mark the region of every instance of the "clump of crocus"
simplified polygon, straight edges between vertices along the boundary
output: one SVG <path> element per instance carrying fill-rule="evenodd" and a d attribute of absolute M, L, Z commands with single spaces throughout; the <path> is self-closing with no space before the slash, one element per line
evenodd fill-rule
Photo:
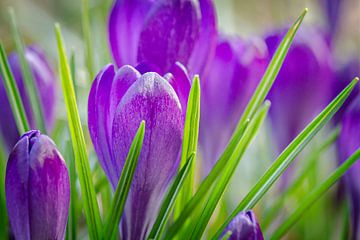
<path fill-rule="evenodd" d="M 253 211 L 249 210 L 250 211 L 244 211 L 239 213 L 228 225 L 224 231 L 222 235 L 223 237 L 227 235 L 229 240 L 264 240 L 263 235 L 257 220 Z"/>
<path fill-rule="evenodd" d="M 68 173 L 66 165 L 61 155 L 53 142 L 48 136 L 40 134 L 38 130 L 33 130 L 22 135 L 11 152 L 7 163 L 5 185 L 7 209 L 12 231 L 16 239 L 63 239 L 67 221 L 70 196 L 70 186 Z"/>
<path fill-rule="evenodd" d="M 355 151 L 360 147 L 360 95 L 358 95 L 349 107 L 347 111 L 344 115 L 341 122 L 342 124 L 341 131 L 338 143 L 340 161 L 343 162 Z M 359 179 L 360 171 L 360 162 L 356 162 L 352 168 L 345 174 L 345 183 L 347 187 L 350 194 L 351 206 L 352 210 L 351 210 L 353 233 L 353 239 L 360 239 L 360 177 Z"/>
<path fill-rule="evenodd" d="M 207 64 L 210 59 L 215 47 L 216 25 L 216 16 L 213 4 L 211 0 L 166 0 L 154 1 L 142 0 L 138 1 L 128 0 L 115 0 L 110 16 L 108 28 L 109 36 L 109 41 L 114 59 L 119 67 L 126 64 L 135 66 L 144 62 L 156 66 L 158 73 L 162 74 L 169 72 L 174 63 L 178 61 L 182 63 L 188 69 L 191 74 L 198 74 L 202 77 L 207 67 Z"/>
<path fill-rule="evenodd" d="M 56 78 L 51 66 L 40 48 L 36 46 L 31 46 L 26 48 L 25 52 L 25 56 L 33 75 L 39 96 L 47 130 L 50 130 L 54 122 L 55 112 L 56 88 L 55 84 Z M 0 126 L 4 141 L 9 151 L 11 150 L 20 136 L 17 130 L 15 121 L 2 80 L 0 79 Z M 29 123 L 32 128 L 35 128 L 35 121 L 26 89 L 18 54 L 14 53 L 8 57 L 9 64 L 17 84 L 26 113 L 27 118 Z"/>
<path fill-rule="evenodd" d="M 186 103 L 187 96 L 190 83 L 186 73 L 180 65 L 174 65 L 174 74 L 168 73 L 163 77 L 154 72 L 141 73 L 133 67 L 126 65 L 115 71 L 114 65 L 107 65 L 100 71 L 92 85 L 89 97 L 88 108 L 88 122 L 90 134 L 101 165 L 114 189 L 116 188 L 127 154 L 140 122 L 145 119 L 146 127 L 142 149 L 139 157 L 138 164 L 130 190 L 122 220 L 121 234 L 124 239 L 144 239 L 156 216 L 163 194 L 171 179 L 175 174 L 178 167 L 182 137 L 184 113 L 182 104 Z M 142 66 L 142 71 L 147 67 Z"/>
<path fill-rule="evenodd" d="M 267 51 L 265 43 L 260 39 L 253 39 L 246 41 L 236 37 L 231 38 L 219 37 L 217 41 L 217 45 L 214 59 L 211 62 L 208 76 L 201 83 L 202 90 L 201 109 L 201 116 L 199 138 L 200 147 L 205 164 L 206 172 L 210 170 L 229 140 L 244 109 L 261 78 L 265 70 L 267 62 Z"/>
<path fill-rule="evenodd" d="M 270 111 L 270 115 L 273 133 L 277 142 L 279 151 L 283 150 L 293 139 L 310 121 L 315 116 L 319 113 L 328 102 L 331 96 L 331 87 L 333 80 L 332 60 L 331 53 L 324 37 L 314 29 L 309 28 L 305 31 L 299 32 L 291 47 L 269 94 L 269 99 L 273 103 Z M 266 37 L 266 41 L 269 51 L 270 56 L 273 55 L 285 32 L 277 32 Z"/>

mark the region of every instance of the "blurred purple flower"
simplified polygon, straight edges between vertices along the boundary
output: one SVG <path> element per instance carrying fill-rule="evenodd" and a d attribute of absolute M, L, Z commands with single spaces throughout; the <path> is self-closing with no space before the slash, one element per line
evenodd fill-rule
<path fill-rule="evenodd" d="M 136 0 L 115 0 L 110 16 L 108 27 L 109 41 L 114 59 L 119 67 L 126 64 L 135 66 L 144 62 L 153 64 L 159 69 L 158 73 L 162 74 L 169 72 L 171 67 L 177 60 L 189 69 L 190 75 L 197 74 L 203 75 L 207 67 L 208 62 L 214 50 L 215 45 L 216 27 L 216 15 L 212 0 Z"/>
<path fill-rule="evenodd" d="M 40 100 L 45 119 L 46 128 L 49 130 L 53 127 L 54 119 L 56 95 L 56 77 L 46 57 L 41 49 L 36 46 L 31 46 L 26 48 L 25 53 L 26 60 L 27 60 L 32 71 L 36 84 L 40 98 Z M 0 123 L 0 129 L 9 152 L 12 149 L 20 136 L 16 126 L 15 120 L 7 96 L 2 80 L 0 75 L 0 116 L 1 114 Z M 35 120 L 33 116 L 29 99 L 24 84 L 20 62 L 17 53 L 13 53 L 8 57 L 9 64 L 19 89 L 29 123 L 31 128 L 35 128 Z"/>
<path fill-rule="evenodd" d="M 338 142 L 338 147 L 339 151 L 340 161 L 343 162 L 355 152 L 360 146 L 360 94 L 354 100 L 344 115 L 342 119 L 342 126 L 341 131 Z M 360 171 L 360 162 L 358 162 L 345 174 L 345 183 L 349 190 L 352 210 L 351 212 L 353 223 L 353 239 L 360 239 L 360 177 L 359 179 Z"/>
<path fill-rule="evenodd" d="M 23 135 L 16 144 L 9 157 L 7 165 L 5 182 L 6 200 L 9 218 L 13 233 L 16 239 L 64 239 L 66 225 L 67 221 L 70 195 L 70 186 L 68 172 L 64 161 L 53 142 L 48 136 L 40 134 L 38 130 L 31 130 Z"/>
<path fill-rule="evenodd" d="M 266 68 L 267 62 L 267 52 L 265 43 L 260 39 L 254 39 L 247 41 L 237 38 L 228 38 L 220 37 L 217 41 L 215 56 L 210 65 L 208 77 L 202 81 L 201 118 L 200 123 L 199 144 L 205 164 L 204 169 L 206 174 L 210 170 L 225 147 L 230 138 L 245 107 L 261 78 Z"/>
<path fill-rule="evenodd" d="M 360 76 L 360 58 L 353 58 L 344 65 L 337 71 L 336 72 L 336 76 L 334 80 L 333 95 L 333 97 L 337 96 L 356 76 Z M 345 102 L 344 104 L 339 110 L 334 117 L 334 121 L 335 123 L 336 124 L 340 122 L 342 117 L 351 103 L 356 97 L 359 93 L 359 87 L 356 87 L 352 92 L 349 97 Z"/>
<path fill-rule="evenodd" d="M 222 235 L 223 236 L 228 233 L 232 234 L 230 235 L 229 240 L 264 240 L 263 235 L 257 220 L 253 211 L 249 210 L 250 211 L 244 211 L 239 213 L 228 225 L 224 231 Z"/>
<path fill-rule="evenodd" d="M 162 77 L 154 72 L 141 73 L 127 64 L 116 71 L 113 65 L 106 65 L 97 76 L 91 88 L 88 105 L 88 118 L 90 134 L 101 165 L 115 190 L 130 146 L 141 121 L 145 119 L 145 135 L 143 145 L 125 209 L 125 215 L 122 221 L 122 235 L 124 239 L 144 239 L 155 218 L 165 190 L 177 170 L 182 139 L 184 113 L 182 105 L 186 103 L 190 82 L 184 69 L 179 63 L 173 66 L 174 74 L 169 73 Z M 146 66 L 142 66 L 143 71 Z"/>
<path fill-rule="evenodd" d="M 305 32 L 299 32 L 294 41 L 289 51 L 282 67 L 269 94 L 269 98 L 272 102 L 272 106 L 270 110 L 270 115 L 272 127 L 272 131 L 277 141 L 278 149 L 281 152 L 311 120 L 314 117 L 324 108 L 329 101 L 331 96 L 331 89 L 333 81 L 333 75 L 331 55 L 329 48 L 323 36 L 318 34 L 315 29 L 309 29 Z M 266 42 L 269 49 L 270 56 L 272 56 L 285 33 L 279 32 L 266 37 Z"/>
<path fill-rule="evenodd" d="M 341 11 L 341 0 L 321 0 L 321 3 L 323 8 L 325 12 L 325 16 L 327 24 L 327 31 L 330 38 L 331 39 L 333 38 L 337 30 L 338 22 L 339 22 L 339 18 Z"/>

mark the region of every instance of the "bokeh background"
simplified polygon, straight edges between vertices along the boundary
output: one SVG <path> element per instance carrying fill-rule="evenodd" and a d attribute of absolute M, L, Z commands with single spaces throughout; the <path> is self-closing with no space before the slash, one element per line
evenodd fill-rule
<path fill-rule="evenodd" d="M 83 124 L 86 123 L 88 86 L 84 60 L 85 52 L 85 46 L 82 35 L 81 8 L 81 0 L 0 0 L 0 38 L 9 53 L 13 50 L 14 46 L 9 25 L 7 8 L 12 6 L 16 14 L 18 25 L 26 44 L 36 43 L 43 48 L 52 61 L 55 69 L 57 65 L 57 51 L 54 30 L 54 22 L 60 22 L 67 49 L 75 53 L 77 70 L 77 83 L 79 91 L 79 108 Z M 289 26 L 305 7 L 309 8 L 309 12 L 302 27 L 314 26 L 321 31 L 326 31 L 328 26 L 324 4 L 327 0 L 262 0 L 258 1 L 240 0 L 215 0 L 218 17 L 218 25 L 222 32 L 231 35 L 235 34 L 245 38 L 262 37 L 269 32 Z M 271 131 L 265 126 L 240 164 L 236 175 L 228 192 L 230 209 L 236 204 L 263 173 L 272 160 L 276 158 L 276 153 L 273 149 L 271 138 Z M 360 56 L 360 0 L 340 0 L 339 19 L 334 36 L 334 57 L 339 68 L 348 59 Z M 112 4 L 112 0 L 89 0 L 92 41 L 96 58 L 95 72 L 99 71 L 105 64 L 112 61 L 108 50 L 107 33 L 107 18 Z M 343 219 L 340 215 L 333 219 L 334 213 L 330 210 L 336 207 L 337 188 L 333 188 L 330 201 L 320 202 L 315 207 L 322 215 L 312 220 L 312 215 L 315 211 L 308 213 L 293 235 L 290 235 L 289 239 L 296 239 L 296 231 L 301 232 L 304 239 L 328 239 L 326 238 L 317 238 L 335 234 L 330 228 Z M 329 170 L 336 167 L 335 150 L 331 150 L 323 157 L 326 161 L 321 162 L 318 182 L 323 177 L 328 175 Z M 291 212 L 301 199 L 301 195 L 312 189 L 311 180 L 302 189 L 297 198 L 291 199 L 282 207 Z M 260 203 L 259 208 L 264 209 L 272 205 L 272 199 L 276 198 L 277 190 L 272 190 Z M 57 114 L 58 118 L 67 121 L 59 87 L 59 97 Z M 323 133 L 314 142 L 321 141 Z M 338 235 L 341 227 L 335 231 Z M 263 216 L 259 215 L 260 223 Z M 317 219 L 322 219 L 321 223 Z M 334 239 L 339 239 L 334 235 Z"/>

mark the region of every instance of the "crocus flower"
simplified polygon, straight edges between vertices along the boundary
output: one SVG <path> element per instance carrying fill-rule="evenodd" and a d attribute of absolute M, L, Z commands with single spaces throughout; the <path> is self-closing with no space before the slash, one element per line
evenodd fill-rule
<path fill-rule="evenodd" d="M 324 9 L 324 13 L 327 24 L 327 31 L 330 38 L 331 39 L 333 38 L 335 33 L 336 33 L 338 24 L 339 24 L 339 19 L 341 12 L 341 0 L 320 0 L 322 8 Z"/>
<path fill-rule="evenodd" d="M 35 81 L 39 96 L 47 130 L 50 130 L 54 122 L 55 105 L 56 93 L 55 89 L 56 89 L 55 83 L 56 79 L 55 75 L 49 63 L 41 49 L 36 46 L 31 46 L 26 48 L 25 52 L 25 56 L 32 71 Z M 0 75 L 0 116 L 1 114 L 0 123 L 0 128 L 3 138 L 8 149 L 10 151 L 20 136 L 16 126 L 15 120 L 12 112 L 2 80 Z M 25 109 L 28 120 L 31 127 L 35 129 L 35 120 L 33 116 L 30 103 L 26 89 L 22 73 L 20 62 L 17 54 L 15 53 L 9 55 L 8 61 L 18 87 Z"/>
<path fill-rule="evenodd" d="M 213 4 L 211 0 L 135 0 L 116 0 L 111 11 L 108 27 L 109 41 L 114 59 L 119 67 L 126 64 L 134 66 L 142 63 L 153 64 L 158 68 L 158 73 L 163 74 L 170 71 L 173 64 L 178 61 L 188 68 L 190 73 L 203 75 L 207 67 L 207 64 L 214 50 L 215 45 L 216 27 L 216 16 Z"/>
<path fill-rule="evenodd" d="M 70 191 L 70 186 L 67 168 L 63 159 L 52 140 L 48 136 L 40 134 L 38 130 L 32 130 L 22 135 L 16 144 L 9 157 L 7 165 L 5 183 L 6 199 L 8 214 L 11 226 L 15 239 L 63 239 L 64 237 L 68 214 Z"/>
<path fill-rule="evenodd" d="M 250 211 L 244 211 L 239 213 L 228 225 L 224 231 L 222 235 L 223 236 L 226 234 L 230 234 L 229 240 L 264 240 L 263 235 L 257 220 L 253 211 L 249 210 Z"/>
<path fill-rule="evenodd" d="M 284 63 L 269 94 L 269 98 L 272 102 L 272 106 L 270 110 L 270 115 L 273 133 L 277 140 L 278 150 L 283 150 L 296 136 L 327 104 L 331 96 L 331 87 L 333 79 L 333 72 L 330 51 L 326 42 L 323 36 L 319 34 L 313 29 L 308 28 L 306 32 L 299 32 L 290 48 Z M 269 49 L 270 56 L 272 56 L 284 35 L 280 31 L 265 38 Z"/>
<path fill-rule="evenodd" d="M 154 72 L 141 73 L 133 67 L 126 65 L 117 70 L 112 64 L 104 67 L 97 76 L 90 91 L 88 107 L 88 117 L 90 134 L 101 165 L 115 190 L 128 152 L 133 139 L 141 121 L 145 119 L 145 134 L 143 144 L 138 163 L 125 208 L 125 215 L 122 220 L 121 231 L 123 239 L 144 239 L 152 225 L 164 192 L 170 180 L 176 172 L 179 162 L 179 155 L 182 139 L 184 113 L 182 107 L 187 98 L 190 82 L 181 65 L 175 64 L 173 74 L 169 73 L 163 77 Z M 147 68 L 142 66 L 142 71 Z"/>
<path fill-rule="evenodd" d="M 342 119 L 342 125 L 341 132 L 339 137 L 338 146 L 340 161 L 343 162 L 360 147 L 360 94 L 354 100 L 344 115 Z M 350 196 L 352 211 L 351 211 L 353 227 L 353 239 L 360 239 L 360 177 L 359 179 L 360 171 L 360 162 L 356 162 L 352 168 L 348 170 L 345 176 L 345 185 L 347 186 Z"/>
<path fill-rule="evenodd" d="M 201 82 L 202 88 L 201 114 L 199 140 L 200 147 L 204 162 L 205 174 L 209 171 L 225 147 L 230 138 L 243 111 L 261 78 L 265 70 L 267 62 L 267 52 L 265 43 L 260 39 L 254 39 L 246 41 L 236 37 L 231 38 L 219 37 L 217 41 L 215 56 L 210 65 L 208 77 Z"/>

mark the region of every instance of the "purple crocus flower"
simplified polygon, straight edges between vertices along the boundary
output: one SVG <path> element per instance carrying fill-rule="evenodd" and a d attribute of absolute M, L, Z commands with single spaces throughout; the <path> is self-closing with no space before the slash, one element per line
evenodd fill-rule
<path fill-rule="evenodd" d="M 354 100 L 344 115 L 342 119 L 342 126 L 341 131 L 338 142 L 338 145 L 340 161 L 343 162 L 355 152 L 360 146 L 360 94 Z M 345 183 L 349 190 L 352 210 L 351 212 L 353 225 L 353 239 L 360 239 L 360 177 L 359 179 L 360 171 L 360 162 L 358 162 L 345 174 Z"/>
<path fill-rule="evenodd" d="M 299 32 L 287 55 L 286 59 L 281 69 L 269 94 L 269 98 L 272 102 L 272 106 L 270 110 L 270 115 L 273 133 L 277 139 L 278 151 L 283 150 L 310 121 L 314 117 L 326 106 L 331 96 L 331 87 L 333 80 L 333 74 L 330 50 L 323 36 L 319 34 L 313 29 L 308 28 L 306 32 Z M 283 36 L 282 31 L 266 37 L 266 42 L 271 56 L 273 55 Z"/>
<path fill-rule="evenodd" d="M 153 64 L 158 68 L 158 72 L 162 74 L 169 72 L 171 67 L 178 61 L 188 68 L 191 75 L 196 74 L 203 76 L 215 47 L 216 25 L 216 15 L 212 0 L 115 0 L 110 16 L 108 28 L 109 36 L 109 41 L 114 59 L 119 67 L 126 64 L 134 66 L 142 63 Z"/>
<path fill-rule="evenodd" d="M 339 17 L 341 13 L 341 0 L 320 0 L 322 6 L 324 10 L 325 17 L 327 24 L 327 31 L 330 38 L 331 39 L 333 38 L 337 30 L 337 27 L 339 23 Z"/>
<path fill-rule="evenodd" d="M 145 120 L 146 127 L 143 145 L 139 158 L 137 167 L 125 208 L 125 215 L 122 220 L 121 233 L 124 239 L 144 239 L 154 221 L 164 192 L 169 182 L 176 172 L 179 164 L 179 155 L 181 146 L 184 114 L 183 107 L 186 103 L 190 82 L 183 67 L 179 64 L 173 65 L 173 73 L 169 73 L 162 77 L 154 72 L 147 72 L 143 74 L 133 67 L 126 65 L 117 70 L 111 64 L 104 67 L 97 76 L 91 88 L 88 106 L 88 117 L 90 134 L 101 165 L 115 190 L 130 146 L 141 121 Z M 143 65 L 142 70 L 147 69 Z"/>
<path fill-rule="evenodd" d="M 199 140 L 200 147 L 205 164 L 205 174 L 211 169 L 216 160 L 224 149 L 244 109 L 261 78 L 265 70 L 267 63 L 267 50 L 264 41 L 260 39 L 254 39 L 246 41 L 236 37 L 231 38 L 219 37 L 217 41 L 215 56 L 211 63 L 208 76 L 202 83 L 202 91 L 201 114 Z"/>
<path fill-rule="evenodd" d="M 223 236 L 226 234 L 230 234 L 229 240 L 264 240 L 263 235 L 257 220 L 253 211 L 251 210 L 247 210 L 249 211 L 244 211 L 239 213 L 228 225 L 224 231 L 222 235 Z"/>
<path fill-rule="evenodd" d="M 5 185 L 7 209 L 12 231 L 16 239 L 22 240 L 31 239 L 63 239 L 64 237 L 68 214 L 70 195 L 70 186 L 68 172 L 64 161 L 53 142 L 48 136 L 40 134 L 38 130 L 32 130 L 22 135 L 9 156 L 6 171 Z"/>
<path fill-rule="evenodd" d="M 52 69 L 42 50 L 36 46 L 31 46 L 26 48 L 25 52 L 25 56 L 32 71 L 40 99 L 41 105 L 45 119 L 46 128 L 50 130 L 54 122 L 55 112 L 56 88 L 55 84 L 56 78 Z M 7 96 L 2 80 L 0 75 L 0 116 L 1 114 L 0 123 L 0 129 L 9 152 L 12 149 L 20 136 L 16 126 L 15 120 Z M 31 127 L 35 129 L 35 120 L 32 113 L 29 99 L 24 83 L 20 62 L 17 54 L 13 53 L 8 57 L 9 64 L 17 84 L 25 109 L 28 120 Z"/>

